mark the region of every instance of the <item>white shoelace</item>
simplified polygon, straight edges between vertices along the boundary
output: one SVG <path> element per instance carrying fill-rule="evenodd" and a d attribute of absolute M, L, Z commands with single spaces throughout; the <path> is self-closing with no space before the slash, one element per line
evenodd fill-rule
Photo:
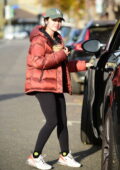
<path fill-rule="evenodd" d="M 74 160 L 74 159 L 71 153 L 69 153 L 68 156 L 70 159 Z"/>
<path fill-rule="evenodd" d="M 40 155 L 39 160 L 40 158 L 40 162 L 41 160 L 43 164 L 47 164 L 46 163 L 44 159 L 46 156 L 46 154 L 42 155 Z"/>

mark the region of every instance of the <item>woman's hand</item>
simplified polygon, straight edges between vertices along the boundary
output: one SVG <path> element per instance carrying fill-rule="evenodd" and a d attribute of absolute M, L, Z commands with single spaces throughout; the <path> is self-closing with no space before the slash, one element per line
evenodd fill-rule
<path fill-rule="evenodd" d="M 55 52 L 59 51 L 63 49 L 63 45 L 59 44 L 53 46 L 53 51 Z"/>
<path fill-rule="evenodd" d="M 87 69 L 88 68 L 94 66 L 94 64 L 89 62 L 87 63 L 86 64 Z"/>
<path fill-rule="evenodd" d="M 66 46 L 64 49 L 65 54 L 68 56 L 70 53 L 70 52 Z"/>
<path fill-rule="evenodd" d="M 90 60 L 87 64 L 86 62 L 86 66 L 87 68 L 90 67 L 94 66 L 96 61 L 96 57 L 94 55 L 93 58 L 92 56 Z"/>

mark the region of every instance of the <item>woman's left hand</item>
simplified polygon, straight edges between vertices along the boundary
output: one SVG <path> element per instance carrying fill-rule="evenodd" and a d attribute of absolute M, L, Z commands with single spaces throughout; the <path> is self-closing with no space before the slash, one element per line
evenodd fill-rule
<path fill-rule="evenodd" d="M 64 49 L 65 54 L 68 56 L 70 53 L 70 52 L 66 46 Z"/>

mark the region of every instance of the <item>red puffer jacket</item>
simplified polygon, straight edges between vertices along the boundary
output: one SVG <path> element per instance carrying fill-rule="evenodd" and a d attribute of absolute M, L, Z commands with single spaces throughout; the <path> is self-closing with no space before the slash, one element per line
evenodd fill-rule
<path fill-rule="evenodd" d="M 31 41 L 29 50 L 27 58 L 26 78 L 25 87 L 25 93 L 27 94 L 31 94 L 34 92 L 38 91 L 47 92 L 51 92 L 60 93 L 67 92 L 71 94 L 71 85 L 70 76 L 69 72 L 81 71 L 86 69 L 86 66 L 85 61 L 73 61 L 67 62 L 67 57 L 63 50 L 62 50 L 55 52 L 53 50 L 52 45 L 50 41 L 40 29 L 43 27 L 39 26 L 36 26 L 31 33 L 30 37 L 30 41 Z M 61 38 L 60 34 L 57 33 L 57 36 Z"/>

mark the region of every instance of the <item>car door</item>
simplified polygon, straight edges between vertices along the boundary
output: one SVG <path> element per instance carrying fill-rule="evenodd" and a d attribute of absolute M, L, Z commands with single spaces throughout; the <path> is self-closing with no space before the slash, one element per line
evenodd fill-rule
<path fill-rule="evenodd" d="M 120 58 L 120 21 L 118 21 L 112 34 L 108 43 L 106 47 L 106 51 L 108 52 L 108 59 L 105 66 L 106 72 L 107 72 L 109 76 L 106 84 L 104 97 L 103 106 L 102 116 L 103 122 L 102 144 L 102 154 L 101 169 L 104 170 L 119 170 L 120 168 L 120 134 L 119 136 L 120 128 L 120 64 L 119 60 Z M 108 65 L 111 64 L 113 65 Z M 104 74 L 105 76 L 105 71 Z"/>

